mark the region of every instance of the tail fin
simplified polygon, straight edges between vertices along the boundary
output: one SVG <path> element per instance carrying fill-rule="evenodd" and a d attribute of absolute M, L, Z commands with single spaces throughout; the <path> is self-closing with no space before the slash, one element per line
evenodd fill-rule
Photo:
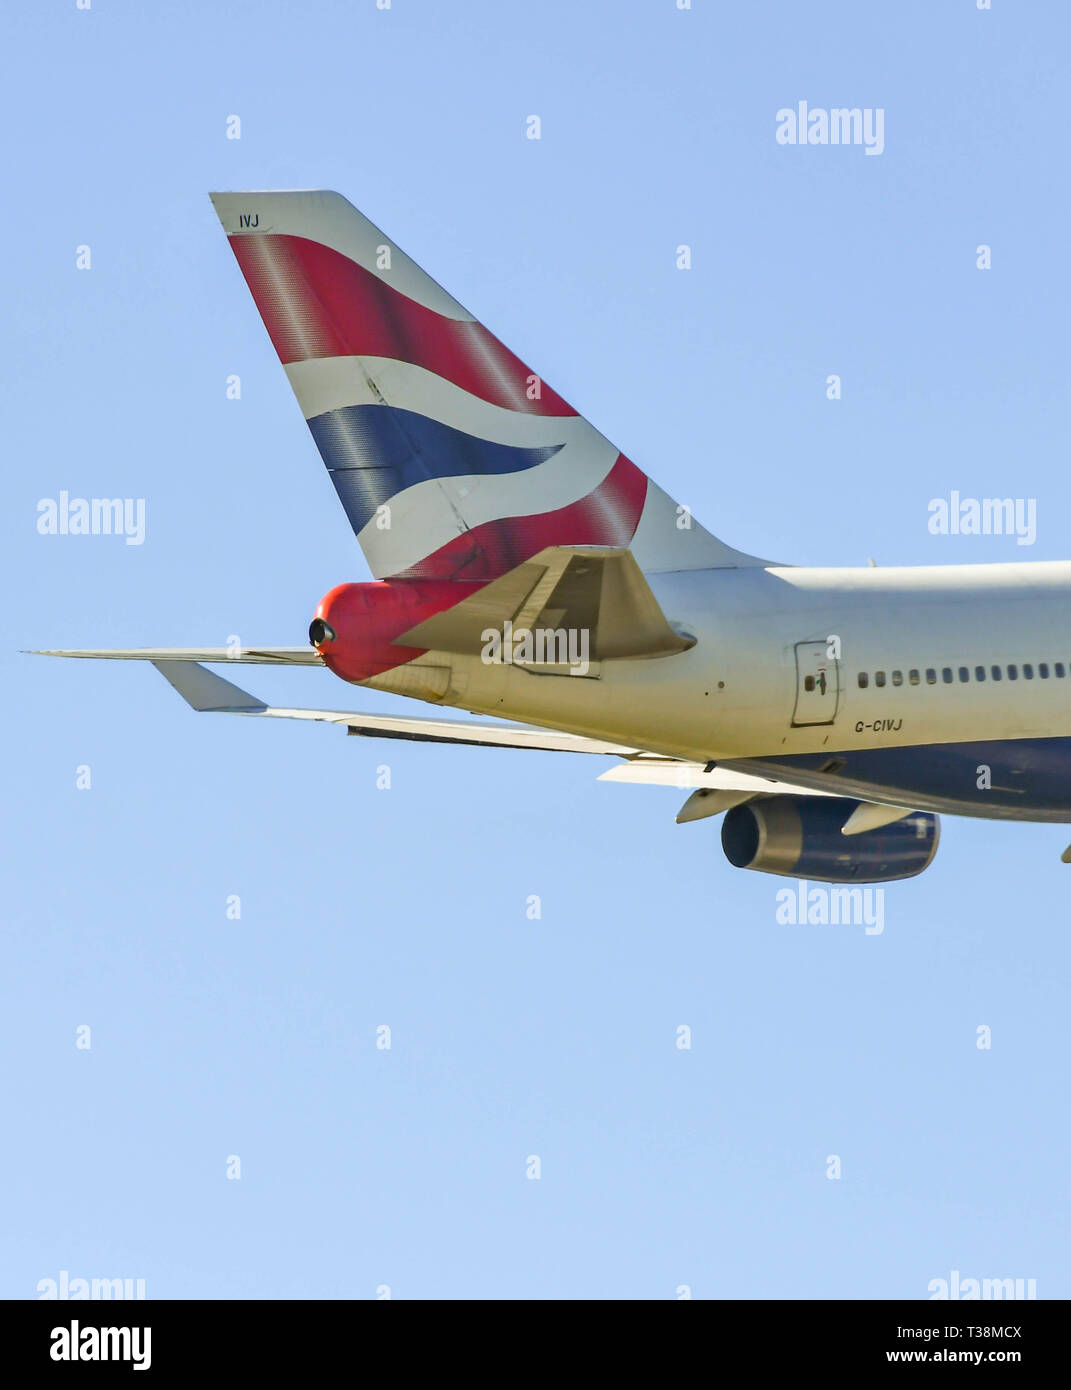
<path fill-rule="evenodd" d="M 339 194 L 326 191 L 213 193 L 212 201 L 374 577 L 493 580 L 552 544 L 630 547 L 641 569 L 651 572 L 764 563 L 727 547 L 710 535 Z"/>

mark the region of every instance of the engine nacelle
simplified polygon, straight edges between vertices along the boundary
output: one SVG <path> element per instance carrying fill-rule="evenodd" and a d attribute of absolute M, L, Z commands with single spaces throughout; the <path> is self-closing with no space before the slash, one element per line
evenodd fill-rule
<path fill-rule="evenodd" d="M 939 841 L 939 820 L 933 813 L 915 812 L 900 821 L 852 836 L 842 836 L 841 829 L 860 801 L 846 798 L 782 795 L 761 797 L 729 809 L 722 824 L 722 846 L 733 866 L 772 874 L 837 883 L 881 882 L 912 877 L 923 871 L 933 859 Z"/>

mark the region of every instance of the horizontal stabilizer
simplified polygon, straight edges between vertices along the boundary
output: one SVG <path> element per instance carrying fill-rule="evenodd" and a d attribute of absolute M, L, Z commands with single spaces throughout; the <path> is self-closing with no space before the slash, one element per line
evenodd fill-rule
<path fill-rule="evenodd" d="M 668 621 L 630 551 L 591 547 L 557 546 L 547 548 L 467 598 L 399 635 L 395 644 L 463 655 L 479 655 L 485 643 L 484 635 L 490 628 L 500 634 L 508 621 L 514 630 L 587 633 L 589 660 L 656 658 L 682 652 L 695 645 L 695 638 L 677 632 Z"/>
<path fill-rule="evenodd" d="M 39 650 L 29 654 L 76 658 L 192 662 L 294 665 L 324 665 L 321 656 L 310 647 L 250 648 L 224 648 L 172 649 L 99 649 Z"/>

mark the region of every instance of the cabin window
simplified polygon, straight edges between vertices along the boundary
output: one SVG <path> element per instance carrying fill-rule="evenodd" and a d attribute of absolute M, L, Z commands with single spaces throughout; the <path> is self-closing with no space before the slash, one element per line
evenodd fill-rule
<path fill-rule="evenodd" d="M 925 673 L 926 677 L 926 684 L 933 684 L 937 682 L 937 677 L 935 668 L 927 668 Z"/>
<path fill-rule="evenodd" d="M 878 687 L 884 687 L 886 683 L 886 673 L 883 671 L 879 671 L 875 673 L 875 685 Z"/>
<path fill-rule="evenodd" d="M 1001 667 L 997 665 L 993 665 L 991 668 L 991 673 L 993 681 L 1000 681 L 1002 678 L 1002 672 Z"/>
<path fill-rule="evenodd" d="M 1030 664 L 1024 664 L 1022 670 L 1024 679 L 1029 680 L 1034 678 L 1034 667 Z"/>
<path fill-rule="evenodd" d="M 942 669 L 942 679 L 944 683 L 952 683 L 953 679 L 953 675 L 952 668 L 947 667 Z"/>
<path fill-rule="evenodd" d="M 859 672 L 858 677 L 858 684 L 859 688 L 864 689 L 868 687 L 868 673 L 864 672 Z"/>
<path fill-rule="evenodd" d="M 920 681 L 919 669 L 910 669 L 908 677 L 910 685 L 918 685 Z"/>
<path fill-rule="evenodd" d="M 1018 677 L 1018 670 L 1016 664 L 1009 664 L 1007 668 L 1008 680 L 1016 680 Z"/>
<path fill-rule="evenodd" d="M 815 677 L 812 675 L 807 675 L 804 679 L 804 690 L 808 692 L 813 692 L 815 688 Z"/>
<path fill-rule="evenodd" d="M 901 686 L 903 682 L 903 676 L 901 670 L 894 670 L 891 677 L 893 686 Z"/>
<path fill-rule="evenodd" d="M 1065 673 L 1064 663 L 1059 662 L 1055 662 L 1053 668 L 1054 677 L 1063 678 Z"/>
<path fill-rule="evenodd" d="M 1038 667 L 1038 674 L 1041 679 L 1047 679 L 1049 676 L 1049 668 L 1047 663 L 1040 663 Z"/>
<path fill-rule="evenodd" d="M 980 682 L 984 682 L 986 678 L 985 667 L 980 665 L 975 667 L 975 679 Z"/>
<path fill-rule="evenodd" d="M 958 669 L 958 678 L 961 683 L 967 683 L 969 680 L 969 668 L 962 666 Z"/>

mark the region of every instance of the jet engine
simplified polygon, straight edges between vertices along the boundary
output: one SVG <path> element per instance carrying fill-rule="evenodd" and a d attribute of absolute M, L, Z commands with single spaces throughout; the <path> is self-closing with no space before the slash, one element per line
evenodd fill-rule
<path fill-rule="evenodd" d="M 851 836 L 842 835 L 842 827 L 861 802 L 847 798 L 779 795 L 757 798 L 729 809 L 722 824 L 722 845 L 727 858 L 734 866 L 778 875 L 837 883 L 883 882 L 911 877 L 921 873 L 932 861 L 939 841 L 939 820 L 933 813 L 913 812 L 899 821 Z"/>

